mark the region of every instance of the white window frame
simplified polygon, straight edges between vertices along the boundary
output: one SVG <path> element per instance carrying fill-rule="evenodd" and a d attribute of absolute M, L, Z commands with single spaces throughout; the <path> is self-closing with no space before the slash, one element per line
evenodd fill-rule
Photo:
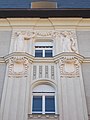
<path fill-rule="evenodd" d="M 43 53 L 42 57 L 45 57 L 45 50 L 52 50 L 52 57 L 53 55 L 53 45 L 52 48 L 42 48 L 44 47 L 40 48 L 39 49 L 39 45 L 37 49 L 36 47 L 35 50 L 42 50 L 42 55 Z"/>
<path fill-rule="evenodd" d="M 45 57 L 45 50 L 52 50 L 52 58 L 54 54 L 53 46 L 53 42 L 48 41 L 44 41 L 40 40 L 42 41 L 37 42 L 39 41 L 35 42 L 34 49 L 35 47 L 35 50 L 42 50 L 43 52 L 43 56 L 41 57 Z M 49 48 L 49 46 L 52 46 L 52 48 Z M 45 45 L 47 47 L 43 48 Z M 34 50 L 34 55 L 35 55 L 35 51 Z M 38 48 L 36 48 L 37 45 Z M 41 47 L 41 46 L 42 46 L 42 47 Z"/>
<path fill-rule="evenodd" d="M 35 111 L 37 112 L 33 111 L 35 112 L 32 111 L 32 114 L 36 113 L 35 114 L 41 113 L 39 114 L 56 114 L 56 97 L 55 93 L 33 93 L 32 96 L 32 108 L 33 106 L 33 96 L 42 96 L 42 112 L 41 112 Z M 54 100 L 55 104 L 55 112 L 45 112 L 45 96 L 54 96 L 55 102 Z"/>

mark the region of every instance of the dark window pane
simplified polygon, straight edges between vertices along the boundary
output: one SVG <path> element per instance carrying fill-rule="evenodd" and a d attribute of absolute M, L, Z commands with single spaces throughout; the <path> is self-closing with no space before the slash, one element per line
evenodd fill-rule
<path fill-rule="evenodd" d="M 33 106 L 32 111 L 35 112 L 41 112 L 42 110 L 42 96 L 33 96 Z"/>
<path fill-rule="evenodd" d="M 54 96 L 46 96 L 45 99 L 45 112 L 55 112 L 55 100 Z"/>
<path fill-rule="evenodd" d="M 35 50 L 35 57 L 42 57 L 43 55 L 43 51 L 41 50 Z"/>
<path fill-rule="evenodd" d="M 45 50 L 45 57 L 52 57 L 52 50 Z"/>

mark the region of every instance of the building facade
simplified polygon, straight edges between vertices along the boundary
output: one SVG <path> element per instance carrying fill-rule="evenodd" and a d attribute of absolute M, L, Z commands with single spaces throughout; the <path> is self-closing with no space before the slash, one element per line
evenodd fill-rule
<path fill-rule="evenodd" d="M 43 18 L 9 18 L 5 19 L 0 19 L 0 50 L 1 48 L 0 55 L 0 72 L 1 70 L 0 78 L 1 76 L 0 85 L 0 102 L 1 106 L 0 109 L 1 115 L 0 113 L 1 120 L 29 120 L 41 119 L 53 120 L 51 119 L 60 120 L 89 120 L 88 116 L 90 113 L 90 83 L 89 78 L 90 60 L 89 56 L 90 56 L 89 44 L 90 34 L 90 19 L 78 18 Z"/>
<path fill-rule="evenodd" d="M 89 9 L 56 9 L 57 8 L 49 9 L 17 9 L 13 9 L 9 6 L 10 9 L 5 9 L 5 4 L 1 2 L 2 4 L 0 8 L 4 8 L 4 9 L 0 9 L 0 70 L 0 120 L 90 120 L 90 82 L 89 77 L 90 79 L 90 20 Z M 57 6 L 55 1 L 53 1 L 53 7 Z M 65 3 L 61 2 L 61 5 L 65 5 Z M 25 3 L 23 6 L 27 8 Z M 31 5 L 35 7 L 35 3 Z M 60 8 L 60 2 L 58 7 Z M 89 0 L 87 5 L 89 5 Z M 75 4 L 69 3 L 73 5 Z"/>

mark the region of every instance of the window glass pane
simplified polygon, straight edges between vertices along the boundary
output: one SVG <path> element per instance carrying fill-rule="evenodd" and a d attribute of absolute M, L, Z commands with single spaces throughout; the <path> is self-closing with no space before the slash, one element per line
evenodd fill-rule
<path fill-rule="evenodd" d="M 43 55 L 43 51 L 41 50 L 35 50 L 35 57 L 42 57 Z"/>
<path fill-rule="evenodd" d="M 42 96 L 33 96 L 33 106 L 32 111 L 35 112 L 41 112 L 42 110 Z"/>
<path fill-rule="evenodd" d="M 55 100 L 54 96 L 45 96 L 45 112 L 55 112 Z"/>
<path fill-rule="evenodd" d="M 52 50 L 45 50 L 45 57 L 52 57 Z"/>

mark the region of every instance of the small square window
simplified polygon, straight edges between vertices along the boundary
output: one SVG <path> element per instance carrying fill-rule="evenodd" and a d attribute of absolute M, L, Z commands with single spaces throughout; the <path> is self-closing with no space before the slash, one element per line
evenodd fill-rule
<path fill-rule="evenodd" d="M 35 57 L 43 57 L 43 50 L 35 50 Z"/>
<path fill-rule="evenodd" d="M 45 57 L 52 57 L 52 50 L 45 50 Z"/>

